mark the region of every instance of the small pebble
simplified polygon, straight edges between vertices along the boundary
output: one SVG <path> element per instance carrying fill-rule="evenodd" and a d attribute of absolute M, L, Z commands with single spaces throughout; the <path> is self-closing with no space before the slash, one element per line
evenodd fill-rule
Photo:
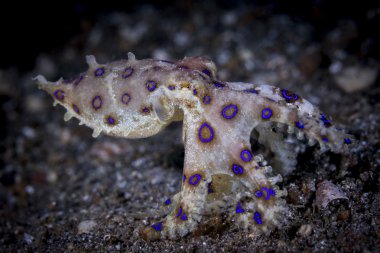
<path fill-rule="evenodd" d="M 339 188 L 335 185 L 329 181 L 325 180 L 317 185 L 316 199 L 316 203 L 319 209 L 323 209 L 327 207 L 330 202 L 336 199 L 347 199 L 348 201 L 348 198 L 344 192 Z"/>
<path fill-rule="evenodd" d="M 87 233 L 91 232 L 91 230 L 93 230 L 97 225 L 97 223 L 93 220 L 83 220 L 85 221 L 81 221 L 78 225 L 78 234 Z"/>
<path fill-rule="evenodd" d="M 311 234 L 313 230 L 313 228 L 311 224 L 305 224 L 301 225 L 301 226 L 297 232 L 297 234 L 301 236 L 302 237 L 306 237 L 310 235 L 311 235 Z"/>
<path fill-rule="evenodd" d="M 334 75 L 334 78 L 338 86 L 346 92 L 351 93 L 366 89 L 374 83 L 376 79 L 378 73 L 377 69 L 365 67 L 355 66 L 351 66 L 349 67 L 343 68 L 341 72 Z"/>

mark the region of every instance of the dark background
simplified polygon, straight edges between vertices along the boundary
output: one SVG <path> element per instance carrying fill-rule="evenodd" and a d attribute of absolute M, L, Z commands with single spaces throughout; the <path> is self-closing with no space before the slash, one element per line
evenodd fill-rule
<path fill-rule="evenodd" d="M 272 252 L 380 252 L 380 196 L 379 192 L 380 146 L 379 24 L 380 8 L 378 1 L 279 1 L 90 1 L 8 2 L 0 4 L 0 228 L 0 252 Z M 32 78 L 40 73 L 53 81 L 61 77 L 71 78 L 86 70 L 85 55 L 94 54 L 100 64 L 123 58 L 127 52 L 135 52 L 137 59 L 158 58 L 174 60 L 193 55 L 207 56 L 214 60 L 221 80 L 263 83 L 290 89 L 320 108 L 335 125 L 345 129 L 356 138 L 357 142 L 348 152 L 321 152 L 317 144 L 309 147 L 303 142 L 294 142 L 290 148 L 299 149 L 296 169 L 284 178 L 280 186 L 288 191 L 286 202 L 291 213 L 284 219 L 284 225 L 265 235 L 255 235 L 235 227 L 232 221 L 214 220 L 208 224 L 211 228 L 200 235 L 191 235 L 172 241 L 144 242 L 136 233 L 137 229 L 155 221 L 151 214 L 160 204 L 180 189 L 184 154 L 181 123 L 171 124 L 162 133 L 147 139 L 132 140 L 103 136 L 91 138 L 92 130 L 84 126 L 78 126 L 78 120 L 63 121 L 63 107 L 52 107 L 52 99 L 37 88 Z M 316 201 L 316 194 L 324 189 L 320 183 L 328 180 L 348 198 L 333 199 L 324 209 Z M 275 160 L 267 148 L 256 143 L 252 147 L 256 154 L 261 152 L 270 164 L 275 166 Z"/>

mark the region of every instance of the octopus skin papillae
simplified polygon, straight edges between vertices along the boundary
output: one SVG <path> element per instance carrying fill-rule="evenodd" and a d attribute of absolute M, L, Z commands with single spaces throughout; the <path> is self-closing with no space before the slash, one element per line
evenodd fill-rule
<path fill-rule="evenodd" d="M 214 63 L 206 57 L 187 57 L 176 62 L 151 59 L 137 60 L 133 54 L 129 52 L 128 59 L 102 64 L 98 64 L 94 56 L 87 56 L 88 70 L 71 81 L 60 79 L 55 82 L 48 82 L 41 74 L 35 78 L 40 88 L 52 95 L 55 104 L 59 104 L 68 109 L 63 119 L 68 120 L 73 117 L 94 130 L 93 136 L 97 137 L 101 133 L 113 136 L 131 138 L 142 138 L 154 135 L 170 123 L 183 120 L 183 138 L 185 154 L 181 191 L 166 200 L 162 207 L 166 214 L 162 218 L 139 230 L 139 235 L 146 239 L 176 239 L 195 232 L 212 217 L 221 216 L 240 228 L 255 234 L 268 233 L 283 223 L 288 209 L 284 198 L 287 193 L 276 184 L 282 180 L 281 174 L 275 175 L 261 154 L 253 154 L 250 142 L 251 134 L 254 129 L 259 133 L 261 143 L 267 145 L 280 158 L 282 175 L 288 173 L 295 167 L 296 158 L 287 149 L 282 137 L 271 130 L 273 125 L 286 125 L 289 132 L 295 132 L 298 139 L 318 142 L 322 151 L 329 149 L 334 152 L 347 151 L 349 145 L 353 143 L 352 137 L 333 125 L 330 118 L 324 115 L 312 104 L 291 91 L 272 86 L 235 82 L 224 82 L 217 79 L 217 71 Z"/>

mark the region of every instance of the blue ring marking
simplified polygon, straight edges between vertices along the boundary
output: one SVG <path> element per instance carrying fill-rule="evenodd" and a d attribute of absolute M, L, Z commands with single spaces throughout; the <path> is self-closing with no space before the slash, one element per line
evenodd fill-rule
<path fill-rule="evenodd" d="M 145 107 L 141 110 L 145 113 L 149 113 L 150 111 L 148 107 Z"/>
<path fill-rule="evenodd" d="M 95 96 L 92 100 L 92 105 L 94 109 L 100 109 L 102 106 L 102 98 L 99 96 Z"/>
<path fill-rule="evenodd" d="M 255 192 L 255 196 L 258 198 L 262 197 L 263 196 L 263 192 L 260 190 L 259 190 Z"/>
<path fill-rule="evenodd" d="M 104 68 L 105 67 L 101 67 L 99 68 L 94 71 L 94 75 L 97 77 L 99 77 L 103 75 L 105 71 Z"/>
<path fill-rule="evenodd" d="M 218 88 L 223 88 L 225 85 L 220 82 L 216 81 L 213 81 L 214 86 Z"/>
<path fill-rule="evenodd" d="M 211 71 L 207 69 L 203 69 L 202 72 L 203 73 L 211 77 Z"/>
<path fill-rule="evenodd" d="M 205 143 L 208 143 L 212 141 L 214 137 L 214 131 L 212 127 L 208 124 L 207 123 L 203 123 L 199 129 L 198 134 L 198 136 L 201 141 Z M 204 137 L 203 139 L 202 132 L 204 128 L 208 128 L 210 132 L 210 136 L 209 137 L 205 139 Z"/>
<path fill-rule="evenodd" d="M 236 207 L 236 213 L 244 213 L 245 211 L 240 202 L 239 201 Z"/>
<path fill-rule="evenodd" d="M 160 222 L 156 223 L 150 226 L 153 228 L 157 231 L 162 231 L 162 223 L 164 222 Z"/>
<path fill-rule="evenodd" d="M 186 175 L 183 175 L 183 181 L 187 180 L 186 179 Z"/>
<path fill-rule="evenodd" d="M 83 75 L 82 74 L 78 77 L 79 78 L 74 81 L 74 85 L 77 86 L 83 79 Z"/>
<path fill-rule="evenodd" d="M 346 144 L 351 144 L 352 142 L 350 138 L 345 138 L 344 141 Z"/>
<path fill-rule="evenodd" d="M 128 93 L 124 93 L 121 98 L 121 102 L 124 104 L 128 104 L 130 102 L 131 98 L 131 97 Z"/>
<path fill-rule="evenodd" d="M 130 67 L 126 67 L 128 68 L 125 68 L 123 73 L 122 78 L 126 78 L 130 77 L 133 73 L 133 69 Z"/>
<path fill-rule="evenodd" d="M 107 124 L 111 125 L 115 125 L 116 121 L 112 116 L 108 116 L 107 119 Z"/>
<path fill-rule="evenodd" d="M 300 129 L 304 129 L 304 123 L 303 125 L 300 121 L 296 121 L 295 124 L 296 127 Z"/>
<path fill-rule="evenodd" d="M 182 213 L 182 207 L 179 207 L 179 209 L 177 213 L 176 217 L 179 217 Z"/>
<path fill-rule="evenodd" d="M 209 95 L 205 95 L 203 98 L 203 103 L 205 104 L 209 104 L 211 101 L 211 97 Z"/>
<path fill-rule="evenodd" d="M 284 89 L 282 89 L 281 92 L 282 95 L 288 103 L 294 102 L 299 99 L 298 95 L 288 90 Z"/>
<path fill-rule="evenodd" d="M 187 215 L 184 213 L 183 213 L 180 218 L 183 222 L 184 221 L 188 219 Z"/>
<path fill-rule="evenodd" d="M 254 88 L 249 88 L 251 89 L 248 89 L 242 90 L 247 93 L 258 94 L 258 91 Z"/>
<path fill-rule="evenodd" d="M 190 177 L 189 178 L 188 183 L 191 185 L 196 186 L 198 184 L 202 177 L 200 174 L 195 174 Z"/>
<path fill-rule="evenodd" d="M 265 108 L 262 110 L 262 114 L 261 115 L 263 119 L 267 119 L 271 118 L 271 117 L 273 114 L 272 110 L 269 108 Z"/>
<path fill-rule="evenodd" d="M 324 137 L 322 138 L 323 142 L 327 143 L 329 141 L 327 137 Z"/>
<path fill-rule="evenodd" d="M 242 150 L 240 155 L 241 159 L 245 162 L 247 162 L 251 161 L 252 157 L 252 153 L 249 150 L 245 149 L 246 150 Z"/>
<path fill-rule="evenodd" d="M 254 220 L 255 220 L 257 224 L 262 224 L 262 221 L 261 216 L 259 212 L 255 212 L 254 215 Z"/>
<path fill-rule="evenodd" d="M 61 101 L 63 101 L 65 97 L 65 92 L 62 90 L 59 89 L 55 91 L 54 94 L 55 98 Z"/>
<path fill-rule="evenodd" d="M 146 82 L 146 86 L 149 91 L 151 92 L 155 90 L 157 86 L 157 83 L 155 81 L 151 80 L 150 80 Z"/>
<path fill-rule="evenodd" d="M 212 182 L 209 182 L 207 185 L 208 190 L 208 194 L 215 192 L 214 191 L 212 188 Z"/>
<path fill-rule="evenodd" d="M 170 85 L 168 86 L 169 90 L 174 90 L 176 88 L 172 85 Z"/>
<path fill-rule="evenodd" d="M 271 188 L 269 189 L 265 187 L 262 187 L 261 190 L 266 192 L 266 195 L 265 200 L 269 200 L 272 195 L 275 196 L 275 191 Z"/>
<path fill-rule="evenodd" d="M 327 127 L 331 126 L 331 122 L 322 114 L 320 114 L 320 118 L 322 121 L 325 127 Z"/>
<path fill-rule="evenodd" d="M 266 199 L 267 201 L 270 197 L 271 196 L 275 196 L 276 194 L 275 190 L 273 188 L 269 188 L 268 195 Z"/>
<path fill-rule="evenodd" d="M 80 114 L 80 110 L 76 104 L 72 104 L 72 109 L 78 114 Z"/>
<path fill-rule="evenodd" d="M 236 164 L 233 164 L 231 170 L 232 168 L 233 173 L 238 174 L 236 175 L 240 175 L 243 174 L 244 170 L 245 169 L 241 166 Z"/>
<path fill-rule="evenodd" d="M 230 104 L 226 106 L 225 106 L 222 111 L 222 116 L 227 119 L 231 119 L 235 117 L 238 112 L 238 107 L 234 104 Z M 233 112 L 229 115 L 226 114 L 226 112 L 230 109 L 232 108 L 233 110 Z"/>
<path fill-rule="evenodd" d="M 169 198 L 163 203 L 166 205 L 170 205 L 171 203 L 171 199 Z"/>
<path fill-rule="evenodd" d="M 197 90 L 195 88 L 193 91 L 193 95 L 197 95 Z"/>

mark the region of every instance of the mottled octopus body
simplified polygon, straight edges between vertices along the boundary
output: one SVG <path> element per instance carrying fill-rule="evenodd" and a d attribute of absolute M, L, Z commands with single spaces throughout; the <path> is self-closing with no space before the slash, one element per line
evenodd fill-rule
<path fill-rule="evenodd" d="M 253 128 L 260 133 L 264 143 L 269 143 L 274 153 L 281 153 L 281 138 L 268 139 L 273 133 L 266 135 L 265 132 L 271 132 L 265 123 L 282 123 L 298 130 L 298 137 L 305 135 L 310 139 L 317 140 L 323 149 L 328 148 L 334 151 L 341 151 L 352 140 L 344 132 L 336 129 L 329 120 L 307 101 L 292 92 L 272 86 L 241 83 L 221 82 L 216 79 L 216 67 L 212 61 L 204 57 L 190 57 L 174 62 L 152 59 L 136 60 L 134 54 L 128 53 L 128 60 L 117 61 L 106 64 L 98 64 L 93 56 L 86 57 L 90 68 L 74 80 L 68 81 L 61 79 L 53 83 L 48 81 L 41 75 L 36 77 L 40 88 L 52 95 L 56 103 L 63 105 L 68 110 L 64 117 L 66 121 L 74 116 L 80 120 L 80 124 L 84 124 L 94 129 L 93 137 L 103 134 L 132 138 L 140 138 L 154 135 L 171 122 L 183 120 L 183 138 L 185 149 L 182 190 L 173 197 L 165 201 L 163 209 L 169 212 L 166 217 L 141 230 L 140 235 L 147 239 L 168 238 L 172 239 L 184 236 L 196 230 L 201 222 L 210 217 L 223 215 L 239 226 L 252 232 L 266 232 L 279 225 L 286 210 L 284 197 L 287 193 L 275 184 L 282 179 L 280 175 L 271 176 L 271 167 L 267 166 L 261 155 L 254 155 L 251 150 L 250 138 Z M 286 172 L 290 168 L 282 168 Z"/>

